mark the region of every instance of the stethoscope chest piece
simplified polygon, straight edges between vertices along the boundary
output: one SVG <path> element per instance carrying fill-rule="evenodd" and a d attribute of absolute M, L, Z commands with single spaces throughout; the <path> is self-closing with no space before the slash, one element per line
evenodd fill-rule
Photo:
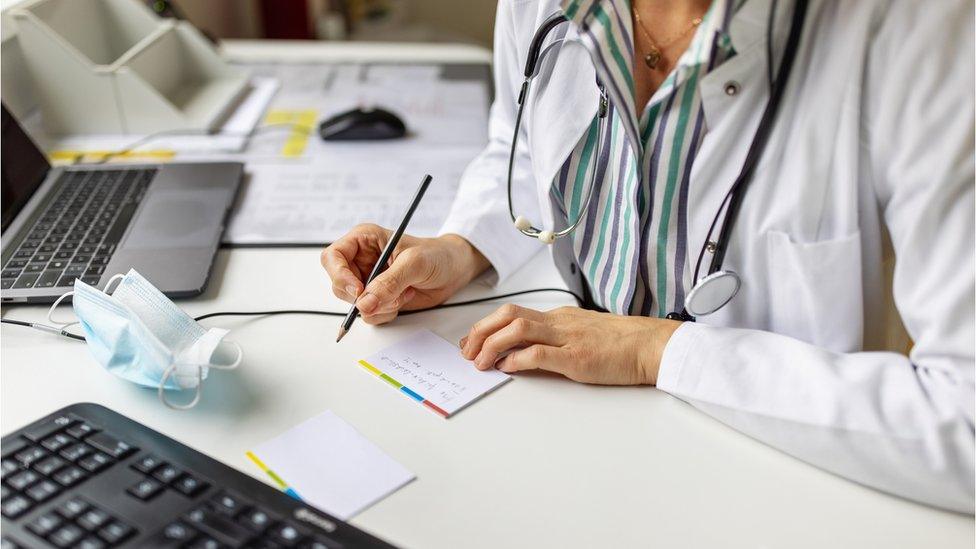
<path fill-rule="evenodd" d="M 685 303 L 685 310 L 694 317 L 709 315 L 720 309 L 730 301 L 737 293 L 741 285 L 740 277 L 734 272 L 727 270 L 719 270 L 701 279 L 686 296 Z"/>

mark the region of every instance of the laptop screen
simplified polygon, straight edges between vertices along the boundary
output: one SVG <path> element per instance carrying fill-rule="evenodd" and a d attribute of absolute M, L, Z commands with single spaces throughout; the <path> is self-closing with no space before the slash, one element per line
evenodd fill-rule
<path fill-rule="evenodd" d="M 2 206 L 2 230 L 5 230 L 44 180 L 50 166 L 41 150 L 35 145 L 3 104 L 0 122 L 2 129 L 0 136 L 0 172 L 2 172 L 2 188 L 0 188 L 0 206 Z"/>

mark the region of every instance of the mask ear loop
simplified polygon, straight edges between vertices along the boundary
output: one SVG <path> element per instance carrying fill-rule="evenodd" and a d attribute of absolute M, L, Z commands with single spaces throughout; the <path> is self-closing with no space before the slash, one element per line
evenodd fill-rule
<path fill-rule="evenodd" d="M 106 284 L 103 290 L 105 294 L 111 295 L 118 286 L 111 291 L 111 293 L 109 289 L 115 281 L 120 280 L 127 275 L 120 273 L 111 277 Z"/>
<path fill-rule="evenodd" d="M 46 317 L 49 322 L 54 325 L 59 326 L 64 329 L 79 323 L 77 320 L 68 322 L 56 320 L 53 316 L 57 307 L 61 304 L 63 300 L 73 295 L 75 291 L 69 291 L 59 296 L 49 309 Z"/>
<path fill-rule="evenodd" d="M 243 349 L 239 344 L 233 341 L 223 341 L 222 343 L 233 346 L 237 351 L 237 358 L 229 364 L 217 364 L 211 363 L 208 367 L 220 370 L 232 370 L 237 368 L 242 363 L 243 357 Z"/>
<path fill-rule="evenodd" d="M 201 398 L 202 394 L 203 370 L 203 366 L 198 366 L 198 380 L 194 397 L 188 404 L 177 404 L 169 401 L 166 397 L 164 388 L 168 380 L 176 370 L 178 364 L 173 364 L 166 369 L 158 388 L 158 396 L 161 402 L 170 409 L 177 410 L 187 410 L 192 408 L 197 405 Z"/>

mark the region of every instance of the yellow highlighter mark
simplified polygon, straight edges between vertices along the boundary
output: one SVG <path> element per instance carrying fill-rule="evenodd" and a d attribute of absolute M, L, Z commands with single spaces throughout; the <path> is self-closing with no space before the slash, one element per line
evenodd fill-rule
<path fill-rule="evenodd" d="M 86 150 L 57 150 L 50 152 L 48 156 L 52 162 L 57 164 L 83 162 L 95 162 L 100 163 L 108 161 L 117 160 L 149 159 L 157 161 L 171 160 L 176 154 L 175 150 L 163 149 L 156 150 L 134 151 Z"/>
<path fill-rule="evenodd" d="M 314 127 L 317 116 L 317 111 L 313 109 L 297 110 L 280 110 L 270 110 L 265 119 L 265 125 L 292 125 L 291 130 L 281 150 L 281 155 L 286 158 L 297 158 L 303 155 Z"/>

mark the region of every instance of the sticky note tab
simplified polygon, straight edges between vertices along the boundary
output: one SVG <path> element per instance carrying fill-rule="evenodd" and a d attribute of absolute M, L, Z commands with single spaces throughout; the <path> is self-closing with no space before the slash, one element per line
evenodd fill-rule
<path fill-rule="evenodd" d="M 265 119 L 265 125 L 292 125 L 292 128 L 281 150 L 281 155 L 286 158 L 297 158 L 303 155 L 307 146 L 309 137 L 313 130 L 317 117 L 317 111 L 312 109 L 304 110 L 273 110 L 268 113 Z"/>

